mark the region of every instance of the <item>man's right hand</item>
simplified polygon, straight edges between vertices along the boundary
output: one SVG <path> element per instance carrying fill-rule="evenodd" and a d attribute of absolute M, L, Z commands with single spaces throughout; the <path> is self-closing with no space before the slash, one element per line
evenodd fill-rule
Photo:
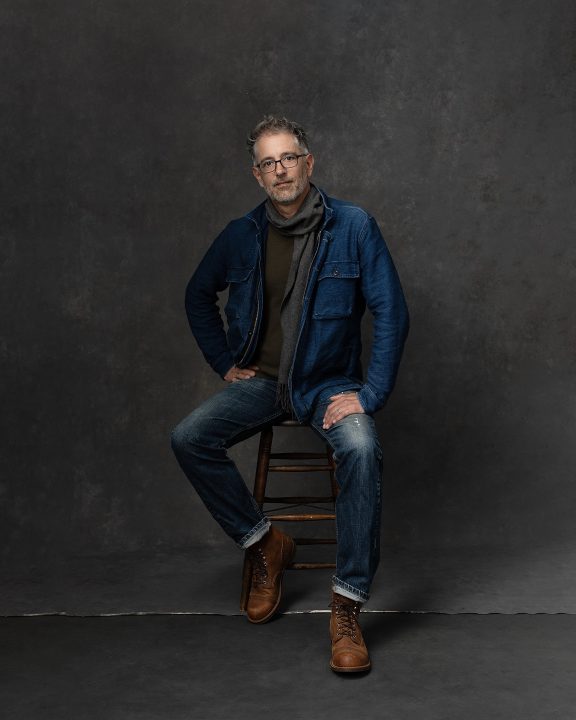
<path fill-rule="evenodd" d="M 245 368 L 238 368 L 234 365 L 225 375 L 223 379 L 227 382 L 234 382 L 242 380 L 248 379 L 255 376 L 256 372 L 260 368 L 257 366 L 249 366 Z"/>

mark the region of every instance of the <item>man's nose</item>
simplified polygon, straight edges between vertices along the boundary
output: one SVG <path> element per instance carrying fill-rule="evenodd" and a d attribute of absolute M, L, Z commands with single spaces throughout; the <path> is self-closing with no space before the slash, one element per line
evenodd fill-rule
<path fill-rule="evenodd" d="M 282 164 L 280 161 L 277 161 L 275 169 L 275 173 L 281 175 L 282 175 L 286 173 L 286 169 Z"/>

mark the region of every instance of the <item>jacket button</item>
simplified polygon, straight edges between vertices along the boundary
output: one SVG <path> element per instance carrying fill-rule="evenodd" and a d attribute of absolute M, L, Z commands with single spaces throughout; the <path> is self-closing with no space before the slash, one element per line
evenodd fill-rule
<path fill-rule="evenodd" d="M 339 271 L 338 269 L 334 269 L 333 272 L 333 276 L 337 276 L 339 275 Z"/>

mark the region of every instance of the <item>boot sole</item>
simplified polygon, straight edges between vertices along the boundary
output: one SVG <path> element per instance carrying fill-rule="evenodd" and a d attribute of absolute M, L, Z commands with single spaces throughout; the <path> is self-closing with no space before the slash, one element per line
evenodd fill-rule
<path fill-rule="evenodd" d="M 366 672 L 371 669 L 371 662 L 366 665 L 357 667 L 341 667 L 333 665 L 331 661 L 330 667 L 334 672 L 339 673 L 353 673 Z"/>
<path fill-rule="evenodd" d="M 275 613 L 280 603 L 282 595 L 282 586 L 283 576 L 287 566 L 292 562 L 296 550 L 296 546 L 295 542 L 291 539 L 292 545 L 290 553 L 285 566 L 280 575 L 279 582 L 279 590 L 277 602 L 268 614 L 262 618 L 257 620 L 254 620 L 247 616 L 248 621 L 253 624 L 262 624 L 270 620 Z"/>

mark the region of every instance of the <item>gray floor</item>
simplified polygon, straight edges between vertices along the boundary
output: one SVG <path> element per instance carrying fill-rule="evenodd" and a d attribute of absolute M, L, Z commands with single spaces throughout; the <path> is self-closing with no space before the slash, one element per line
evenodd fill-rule
<path fill-rule="evenodd" d="M 373 672 L 363 677 L 340 677 L 329 671 L 328 606 L 331 571 L 289 571 L 285 577 L 281 616 L 265 626 L 251 626 L 238 612 L 242 554 L 231 546 L 164 554 L 66 558 L 50 565 L 19 563 L 3 569 L 0 618 L 0 715 L 8 720 L 94 719 L 209 720 L 216 718 L 240 720 L 264 713 L 276 720 L 311 719 L 470 720 L 576 718 L 576 567 L 573 548 L 528 548 L 504 555 L 494 550 L 459 551 L 384 551 L 372 598 L 362 614 L 362 623 L 373 660 Z"/>
<path fill-rule="evenodd" d="M 64 617 L 6 618 L 0 621 L 2 640 L 0 655 L 3 716 L 12 720 L 105 720 L 149 719 L 196 720 L 266 717 L 295 720 L 349 719 L 446 720 L 548 719 L 569 720 L 576 716 L 575 617 L 564 615 L 447 615 L 373 612 L 362 614 L 362 622 L 373 660 L 373 672 L 364 676 L 337 676 L 328 669 L 327 613 L 284 615 L 263 626 L 252 626 L 242 617 L 194 616 L 152 616 L 77 618 Z"/>
<path fill-rule="evenodd" d="M 0 616 L 54 613 L 87 615 L 142 612 L 159 613 L 197 612 L 230 615 L 238 614 L 242 555 L 231 543 L 213 548 L 192 549 L 178 553 L 147 555 L 133 554 L 99 557 L 69 557 L 51 565 L 19 563 L 1 572 Z M 410 550 L 394 551 L 384 549 L 368 608 L 374 610 L 497 613 L 576 613 L 576 547 L 531 547 L 505 553 L 495 549 Z M 299 612 L 325 609 L 329 601 L 331 571 L 288 571 L 285 582 L 286 608 Z"/>

